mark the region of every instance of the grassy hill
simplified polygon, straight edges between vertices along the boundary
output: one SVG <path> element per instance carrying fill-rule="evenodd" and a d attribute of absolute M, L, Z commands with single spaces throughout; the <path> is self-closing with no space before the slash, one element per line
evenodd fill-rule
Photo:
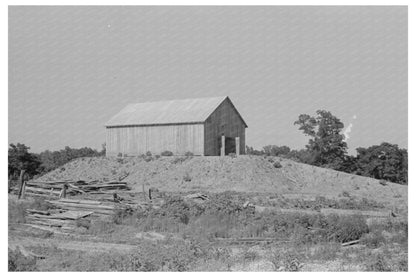
<path fill-rule="evenodd" d="M 124 174 L 129 174 L 124 180 L 132 186 L 134 191 L 142 191 L 142 184 L 145 184 L 145 188 L 153 187 L 163 191 L 207 191 L 212 192 L 233 191 L 250 193 L 281 194 L 289 198 L 306 199 L 317 196 L 323 196 L 329 198 L 338 198 L 348 196 L 373 200 L 393 206 L 407 207 L 407 186 L 389 182 L 385 185 L 380 184 L 379 180 L 345 173 L 323 168 L 307 165 L 276 157 L 246 156 L 234 157 L 155 157 L 151 158 L 131 157 L 122 159 L 101 157 L 77 159 L 39 178 L 39 180 L 93 180 L 106 178 L 111 179 Z M 274 167 L 276 161 L 280 163 L 281 167 Z"/>

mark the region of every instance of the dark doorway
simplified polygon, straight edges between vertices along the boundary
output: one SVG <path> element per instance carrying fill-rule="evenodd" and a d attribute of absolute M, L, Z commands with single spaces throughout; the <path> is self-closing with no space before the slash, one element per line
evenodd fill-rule
<path fill-rule="evenodd" d="M 225 155 L 227 155 L 231 153 L 236 153 L 236 147 L 235 138 L 233 137 L 225 137 Z M 218 139 L 218 144 L 219 146 L 218 151 L 218 155 L 221 155 L 221 135 Z"/>

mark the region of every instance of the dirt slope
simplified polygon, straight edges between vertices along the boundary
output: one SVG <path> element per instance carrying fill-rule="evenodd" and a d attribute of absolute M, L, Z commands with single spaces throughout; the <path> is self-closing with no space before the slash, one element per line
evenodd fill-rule
<path fill-rule="evenodd" d="M 363 197 L 393 204 L 407 205 L 407 186 L 391 183 L 384 186 L 374 179 L 307 165 L 279 158 L 265 158 L 257 156 L 240 156 L 236 158 L 228 157 L 192 157 L 188 158 L 170 157 L 161 157 L 147 162 L 142 158 L 126 158 L 122 159 L 101 157 L 97 158 L 83 158 L 75 160 L 54 171 L 42 176 L 39 180 L 91 180 L 114 177 L 126 173 L 130 173 L 125 180 L 132 186 L 134 191 L 141 191 L 144 183 L 146 188 L 154 187 L 167 191 L 210 191 L 215 192 L 231 190 L 244 192 L 277 193 L 300 198 L 310 196 L 320 195 L 327 197 L 337 197 L 343 194 L 359 197 Z M 280 161 L 282 167 L 276 169 L 273 165 L 273 161 Z"/>

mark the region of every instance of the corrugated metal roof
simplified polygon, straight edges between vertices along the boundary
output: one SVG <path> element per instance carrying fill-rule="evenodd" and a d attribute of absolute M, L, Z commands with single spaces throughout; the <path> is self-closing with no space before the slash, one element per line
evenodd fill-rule
<path fill-rule="evenodd" d="M 223 96 L 221 97 L 207 98 L 189 99 L 165 101 L 130 104 L 109 120 L 105 125 L 106 127 L 115 126 L 138 125 L 151 125 L 168 124 L 204 122 L 209 116 L 228 96 Z"/>

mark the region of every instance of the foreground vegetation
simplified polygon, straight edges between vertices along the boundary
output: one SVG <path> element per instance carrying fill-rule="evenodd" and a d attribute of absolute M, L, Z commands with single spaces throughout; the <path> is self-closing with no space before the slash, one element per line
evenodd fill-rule
<path fill-rule="evenodd" d="M 84 219 L 79 221 L 77 235 L 62 237 L 56 240 L 56 247 L 44 246 L 31 249 L 35 253 L 47 256 L 45 260 L 29 259 L 17 251 L 9 249 L 9 271 L 208 271 L 274 270 L 295 271 L 344 271 L 407 271 L 407 251 L 408 229 L 407 222 L 390 219 L 370 224 L 363 217 L 357 216 L 330 215 L 326 216 L 306 213 L 285 213 L 269 211 L 261 213 L 243 205 L 248 196 L 230 192 L 219 194 L 211 194 L 210 200 L 200 202 L 187 200 L 177 195 L 164 195 L 164 203 L 157 209 L 140 210 L 133 213 L 118 213 L 110 219 Z M 116 243 L 136 246 L 133 251 L 109 251 L 98 255 L 85 249 L 80 251 L 59 248 L 59 242 L 79 240 L 92 241 L 98 243 Z M 32 208 L 47 210 L 51 207 L 42 200 L 17 202 L 9 201 L 9 224 L 25 223 L 25 209 Z M 269 243 L 261 242 L 254 245 L 235 244 L 237 239 L 250 238 L 269 238 Z M 360 206 L 361 201 L 356 201 L 353 207 L 366 209 L 379 207 L 380 203 L 367 203 L 367 206 Z M 341 243 L 352 241 L 360 239 L 360 244 L 342 248 Z M 153 234 L 154 239 L 139 239 L 137 234 Z M 50 234 L 40 238 L 54 240 L 55 235 Z"/>

